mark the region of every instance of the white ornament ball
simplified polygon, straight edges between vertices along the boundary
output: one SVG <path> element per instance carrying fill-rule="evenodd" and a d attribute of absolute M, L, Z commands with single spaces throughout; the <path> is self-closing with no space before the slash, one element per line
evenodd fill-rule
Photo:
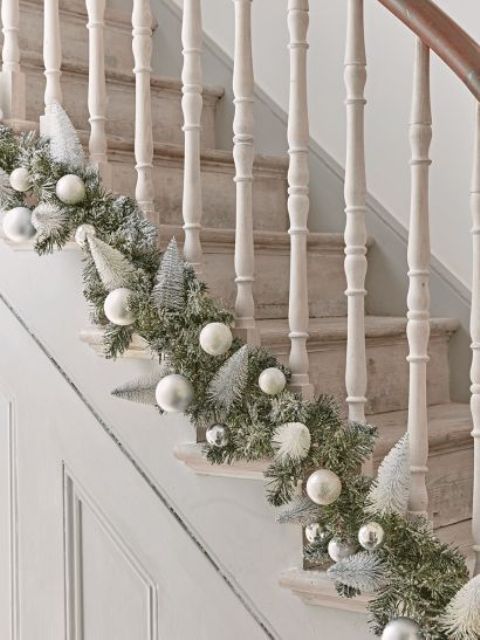
<path fill-rule="evenodd" d="M 305 536 L 308 542 L 311 543 L 322 542 L 327 540 L 329 536 L 329 531 L 324 527 L 318 523 L 311 523 L 305 527 Z"/>
<path fill-rule="evenodd" d="M 286 461 L 290 460 L 297 461 L 303 460 L 308 454 L 311 442 L 311 436 L 308 428 L 303 424 L 299 422 L 290 422 L 282 425 L 276 428 L 273 434 L 272 443 L 276 451 L 276 457 Z"/>
<path fill-rule="evenodd" d="M 161 379 L 156 388 L 155 394 L 157 403 L 161 409 L 167 412 L 181 412 L 187 409 L 193 398 L 193 388 L 191 384 L 186 378 L 179 374 L 170 374 Z"/>
<path fill-rule="evenodd" d="M 30 176 L 26 168 L 20 167 L 13 170 L 10 175 L 10 184 L 12 188 L 16 191 L 21 192 L 27 192 L 31 187 L 31 181 Z"/>
<path fill-rule="evenodd" d="M 328 545 L 328 553 L 330 557 L 334 562 L 338 562 L 354 554 L 356 550 L 355 545 L 349 541 L 344 541 L 337 538 L 333 538 Z"/>
<path fill-rule="evenodd" d="M 133 292 L 130 289 L 121 287 L 111 291 L 107 296 L 104 303 L 104 311 L 107 318 L 110 322 L 116 325 L 125 326 L 132 324 L 135 320 L 135 317 L 129 307 L 130 303 L 130 299 Z"/>
<path fill-rule="evenodd" d="M 32 222 L 32 215 L 31 210 L 25 207 L 15 207 L 4 214 L 2 224 L 4 233 L 7 238 L 13 242 L 21 242 L 29 240 L 34 236 L 36 232 Z"/>
<path fill-rule="evenodd" d="M 74 174 L 67 174 L 58 180 L 56 187 L 56 196 L 65 204 L 70 205 L 74 205 L 78 204 L 84 200 L 86 194 L 85 185 L 82 179 L 78 176 Z"/>
<path fill-rule="evenodd" d="M 365 550 L 370 551 L 378 549 L 384 543 L 385 533 L 383 527 L 379 524 L 375 522 L 369 522 L 361 527 L 358 534 L 358 540 L 360 544 Z"/>
<path fill-rule="evenodd" d="M 258 382 L 261 390 L 268 395 L 276 395 L 282 392 L 286 385 L 286 378 L 283 372 L 279 369 L 275 367 L 271 367 L 266 369 L 260 374 Z"/>
<path fill-rule="evenodd" d="M 206 439 L 209 444 L 215 447 L 220 448 L 225 447 L 228 443 L 228 429 L 224 425 L 216 424 L 209 427 L 206 432 Z"/>
<path fill-rule="evenodd" d="M 81 247 L 85 246 L 89 237 L 93 237 L 97 234 L 94 226 L 90 224 L 82 224 L 76 229 L 75 236 L 75 240 L 77 244 Z"/>
<path fill-rule="evenodd" d="M 408 618 L 403 617 L 390 621 L 385 627 L 381 637 L 382 640 L 420 640 L 421 636 L 420 629 L 417 623 Z"/>
<path fill-rule="evenodd" d="M 231 347 L 233 340 L 233 336 L 229 327 L 222 323 L 214 322 L 208 324 L 201 330 L 199 338 L 200 345 L 203 350 L 210 355 L 215 356 L 224 355 Z"/>
<path fill-rule="evenodd" d="M 319 469 L 311 474 L 307 480 L 306 489 L 307 494 L 310 499 L 317 504 L 324 506 L 331 504 L 339 497 L 342 490 L 342 484 L 338 476 L 333 472 L 327 469 Z"/>

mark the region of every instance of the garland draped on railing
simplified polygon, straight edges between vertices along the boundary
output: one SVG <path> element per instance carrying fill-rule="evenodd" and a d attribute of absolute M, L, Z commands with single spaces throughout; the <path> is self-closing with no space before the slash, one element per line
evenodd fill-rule
<path fill-rule="evenodd" d="M 211 297 L 191 266 L 182 261 L 174 239 L 162 256 L 158 248 L 155 227 L 145 219 L 133 200 L 104 191 L 98 172 L 86 164 L 77 134 L 59 105 L 51 110 L 56 123 L 50 141 L 31 133 L 17 135 L 5 127 L 0 127 L 1 204 L 4 234 L 13 242 L 31 239 L 39 255 L 63 248 L 73 237 L 83 249 L 84 294 L 91 308 L 92 321 L 103 328 L 105 356 L 114 358 L 125 352 L 134 334 L 142 336 L 162 364 L 156 376 L 128 382 L 112 392 L 117 396 L 159 406 L 162 411 L 184 411 L 196 426 L 207 429 L 206 457 L 213 463 L 230 463 L 236 460 L 272 459 L 266 474 L 268 501 L 276 506 L 284 505 L 278 519 L 305 525 L 308 544 L 304 555 L 318 566 L 326 567 L 340 594 L 351 598 L 364 591 L 373 593 L 369 606 L 373 631 L 385 639 L 422 638 L 426 640 L 471 639 L 480 637 L 479 578 L 469 581 L 464 558 L 453 548 L 439 542 L 424 519 L 408 519 L 408 442 L 405 436 L 385 459 L 375 482 L 358 471 L 373 452 L 377 431 L 369 425 L 345 423 L 331 399 L 322 396 L 308 402 L 285 388 L 290 374 L 265 349 L 244 345 L 230 333 L 234 318 Z"/>

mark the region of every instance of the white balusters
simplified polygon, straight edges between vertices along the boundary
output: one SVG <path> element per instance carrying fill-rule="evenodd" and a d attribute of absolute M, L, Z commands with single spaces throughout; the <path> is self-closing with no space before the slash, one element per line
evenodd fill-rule
<path fill-rule="evenodd" d="M 308 153 L 309 133 L 306 66 L 308 45 L 307 38 L 309 19 L 309 0 L 288 0 L 288 15 L 290 62 L 290 88 L 288 130 L 289 153 L 288 190 L 288 207 L 290 222 L 289 230 L 291 247 L 290 265 L 289 316 L 289 335 L 291 342 L 289 365 L 292 372 L 291 388 L 308 398 L 313 397 L 313 387 L 309 381 L 309 363 L 307 347 L 309 317 L 307 267 L 307 222 L 309 210 L 309 178 Z"/>
<path fill-rule="evenodd" d="M 89 46 L 89 74 L 88 95 L 89 121 L 91 129 L 89 144 L 90 160 L 93 165 L 97 166 L 107 189 L 111 184 L 111 172 L 107 157 L 107 143 L 105 127 L 106 123 L 106 116 L 107 100 L 105 70 L 104 29 L 105 0 L 86 0 L 88 14 Z"/>
<path fill-rule="evenodd" d="M 347 284 L 348 316 L 346 365 L 346 389 L 350 420 L 362 423 L 365 421 L 365 411 L 367 379 L 365 336 L 365 281 L 367 269 L 366 249 L 367 235 L 365 222 L 366 204 L 366 189 L 364 131 L 364 109 L 365 105 L 364 90 L 366 82 L 366 61 L 364 35 L 363 0 L 348 0 L 347 33 L 344 76 L 346 89 L 347 133 L 345 182 L 344 189 L 346 209 L 345 248 L 345 271 Z"/>
<path fill-rule="evenodd" d="M 474 457 L 473 499 L 472 516 L 472 529 L 474 545 L 475 561 L 474 575 L 478 575 L 480 571 L 480 104 L 477 102 L 476 109 L 474 155 L 471 191 L 471 210 L 473 222 L 472 232 L 473 246 L 473 268 L 470 329 L 472 344 L 471 387 L 471 409 L 473 421 Z"/>
<path fill-rule="evenodd" d="M 62 53 L 60 31 L 59 0 L 44 0 L 44 39 L 43 44 L 44 74 L 46 79 L 44 97 L 45 111 L 45 115 L 40 117 L 40 128 L 42 135 L 49 135 L 49 111 L 52 104 L 57 103 L 62 104 L 63 98 L 61 86 L 61 75 Z"/>
<path fill-rule="evenodd" d="M 250 343 L 258 342 L 255 320 L 255 308 L 253 294 L 254 271 L 253 207 L 254 122 L 253 105 L 254 86 L 251 33 L 251 0 L 233 0 L 235 8 L 235 38 L 233 84 L 235 111 L 233 126 L 234 138 L 233 154 L 235 164 L 236 204 L 235 266 L 237 289 L 235 305 L 235 321 L 236 333 Z"/>
<path fill-rule="evenodd" d="M 183 214 L 185 239 L 184 244 L 184 258 L 189 262 L 200 272 L 202 264 L 202 249 L 200 239 L 202 208 L 200 153 L 201 117 L 203 104 L 202 91 L 202 31 L 201 0 L 184 0 L 182 32 L 182 40 L 184 61 L 182 75 L 183 88 L 182 107 L 184 116 L 185 152 L 184 159 Z"/>
<path fill-rule="evenodd" d="M 1 0 L 1 13 L 3 40 L 2 57 L 2 70 L 0 76 L 0 99 L 3 118 L 13 120 L 25 120 L 25 78 L 20 66 L 19 31 L 20 16 L 19 11 L 19 0 Z"/>
<path fill-rule="evenodd" d="M 145 216 L 152 219 L 154 211 L 153 160 L 153 140 L 151 94 L 151 86 L 152 28 L 152 16 L 150 4 L 150 0 L 134 0 L 132 16 L 132 47 L 134 59 L 135 89 L 135 153 L 137 177 L 136 192 L 135 190 L 136 199 Z"/>
<path fill-rule="evenodd" d="M 430 251 L 429 228 L 429 150 L 432 136 L 430 94 L 429 49 L 417 38 L 416 47 L 410 130 L 411 160 L 411 202 L 408 247 L 409 288 L 407 299 L 407 335 L 409 347 L 409 382 L 408 427 L 410 442 L 410 460 L 411 480 L 409 510 L 413 515 L 428 515 L 428 496 L 426 484 L 428 453 L 427 377 L 428 347 L 430 330 L 429 311 L 430 302 L 429 287 L 429 267 Z"/>

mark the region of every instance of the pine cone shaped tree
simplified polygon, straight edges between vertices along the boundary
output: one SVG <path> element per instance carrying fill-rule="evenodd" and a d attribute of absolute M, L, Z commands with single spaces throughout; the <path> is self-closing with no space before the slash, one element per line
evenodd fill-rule
<path fill-rule="evenodd" d="M 408 506 L 410 474 L 409 463 L 409 441 L 408 434 L 405 434 L 391 450 L 384 459 L 379 468 L 377 478 L 369 493 L 368 500 L 369 506 L 368 510 L 372 513 L 378 513 L 382 514 L 395 513 L 401 515 L 405 515 Z"/>
<path fill-rule="evenodd" d="M 248 345 L 244 345 L 227 360 L 218 371 L 210 383 L 208 389 L 208 394 L 212 401 L 219 407 L 228 411 L 232 405 L 242 399 L 248 380 L 248 373 L 249 351 Z"/>
<path fill-rule="evenodd" d="M 84 152 L 76 131 L 69 117 L 60 104 L 56 102 L 49 106 L 50 133 L 50 153 L 54 161 L 68 165 L 73 168 L 82 168 L 85 164 L 85 157 Z"/>
<path fill-rule="evenodd" d="M 159 311 L 165 310 L 178 311 L 182 311 L 185 306 L 185 285 L 184 281 L 185 267 L 184 261 L 180 254 L 175 238 L 173 237 L 163 255 L 162 260 L 156 278 L 156 282 L 152 292 L 152 299 L 155 306 Z"/>
<path fill-rule="evenodd" d="M 99 276 L 103 284 L 107 290 L 111 291 L 118 288 L 127 286 L 129 280 L 136 270 L 126 259 L 123 254 L 95 236 L 89 235 L 88 240 L 89 247 Z"/>

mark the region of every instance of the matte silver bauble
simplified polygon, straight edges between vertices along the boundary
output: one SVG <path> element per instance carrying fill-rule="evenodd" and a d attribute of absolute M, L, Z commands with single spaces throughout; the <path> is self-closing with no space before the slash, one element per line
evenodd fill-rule
<path fill-rule="evenodd" d="M 10 175 L 10 184 L 12 188 L 16 191 L 21 192 L 27 192 L 31 187 L 31 181 L 30 176 L 27 169 L 23 167 L 20 167 L 13 170 Z"/>
<path fill-rule="evenodd" d="M 333 503 L 339 496 L 342 489 L 342 485 L 338 476 L 333 472 L 327 469 L 319 469 L 311 474 L 307 480 L 306 491 L 309 498 L 314 502 L 319 505 L 325 506 Z"/>
<path fill-rule="evenodd" d="M 75 241 L 80 247 L 84 247 L 87 243 L 88 237 L 93 237 L 97 234 L 94 226 L 90 224 L 82 224 L 76 229 L 75 236 Z"/>
<path fill-rule="evenodd" d="M 121 326 L 127 326 L 131 324 L 135 321 L 135 317 L 133 313 L 130 309 L 130 300 L 133 292 L 129 289 L 124 287 L 115 289 L 109 293 L 104 302 L 104 311 L 107 318 L 113 324 Z"/>
<path fill-rule="evenodd" d="M 179 374 L 170 374 L 161 379 L 156 388 L 155 394 L 157 403 L 160 408 L 166 412 L 181 412 L 186 410 L 190 404 L 193 398 L 193 388 L 191 384 L 186 378 Z"/>
<path fill-rule="evenodd" d="M 268 395 L 276 395 L 282 392 L 286 385 L 286 378 L 283 372 L 279 369 L 275 367 L 271 367 L 266 369 L 260 374 L 258 382 L 261 390 Z"/>
<path fill-rule="evenodd" d="M 220 448 L 225 447 L 228 443 L 228 428 L 220 424 L 216 424 L 209 427 L 206 432 L 206 439 L 209 444 L 215 447 Z"/>
<path fill-rule="evenodd" d="M 74 205 L 78 204 L 84 200 L 86 194 L 85 185 L 82 179 L 78 176 L 74 174 L 67 174 L 58 180 L 56 187 L 56 196 L 65 204 L 70 205 Z"/>
<path fill-rule="evenodd" d="M 373 551 L 379 548 L 383 543 L 385 536 L 384 528 L 379 524 L 375 522 L 369 522 L 361 527 L 358 534 L 358 541 L 363 548 L 368 551 Z"/>
<path fill-rule="evenodd" d="M 23 242 L 32 238 L 36 232 L 32 222 L 32 215 L 31 210 L 25 207 L 15 207 L 4 214 L 2 224 L 3 230 L 6 237 L 13 242 Z"/>
<path fill-rule="evenodd" d="M 356 550 L 355 545 L 350 541 L 344 541 L 337 538 L 333 538 L 328 545 L 328 553 L 330 557 L 334 562 L 338 562 L 354 554 Z"/>
<path fill-rule="evenodd" d="M 380 640 L 420 640 L 421 638 L 420 628 L 416 622 L 408 618 L 403 617 L 390 621 L 385 627 Z"/>
<path fill-rule="evenodd" d="M 328 538 L 330 534 L 328 530 L 324 527 L 318 523 L 311 523 L 305 527 L 305 536 L 308 542 L 310 543 L 325 542 Z"/>
<path fill-rule="evenodd" d="M 199 338 L 200 345 L 203 350 L 210 355 L 215 356 L 223 355 L 229 351 L 233 341 L 233 336 L 229 327 L 223 323 L 217 322 L 207 324 L 201 331 Z"/>

